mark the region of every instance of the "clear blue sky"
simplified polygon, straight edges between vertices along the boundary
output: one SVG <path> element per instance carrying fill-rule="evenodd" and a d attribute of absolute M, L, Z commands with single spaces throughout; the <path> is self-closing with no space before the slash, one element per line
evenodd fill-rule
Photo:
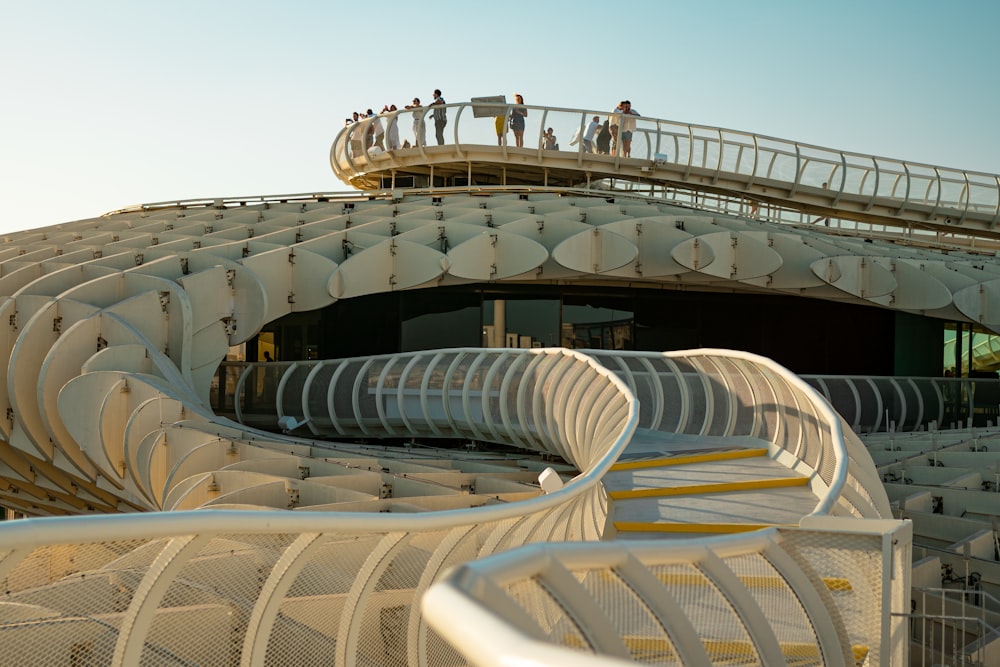
<path fill-rule="evenodd" d="M 484 95 L 523 93 L 528 104 L 605 109 L 627 97 L 642 115 L 748 131 L 835 148 L 987 172 L 1000 172 L 996 38 L 1000 4 L 992 0 L 944 2 L 919 0 L 813 2 L 808 0 L 596 2 L 577 0 L 506 3 L 469 2 L 182 0 L 147 2 L 120 0 L 0 0 L 0 197 L 0 233 L 96 216 L 132 204 L 177 199 L 345 190 L 328 167 L 329 144 L 351 111 L 429 97 L 436 86 L 450 103 Z"/>

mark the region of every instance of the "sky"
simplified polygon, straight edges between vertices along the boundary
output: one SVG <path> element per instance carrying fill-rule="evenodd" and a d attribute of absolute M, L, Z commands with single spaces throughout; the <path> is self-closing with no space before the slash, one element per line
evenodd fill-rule
<path fill-rule="evenodd" d="M 337 0 L 171 0 L 167 3 L 132 0 L 0 0 L 0 234 L 97 216 L 130 205 L 184 199 L 346 191 L 328 165 L 331 142 L 351 112 L 429 98 L 436 87 L 450 103 L 488 95 L 523 93 L 526 104 L 604 110 L 627 98 L 643 116 L 745 131 L 832 148 L 989 173 L 1000 173 L 1000 94 L 994 45 L 1000 5 L 996 0 L 841 0 L 821 3 L 810 0 L 660 0 L 638 1 L 543 0 L 510 4 L 461 1 L 348 3 Z"/>

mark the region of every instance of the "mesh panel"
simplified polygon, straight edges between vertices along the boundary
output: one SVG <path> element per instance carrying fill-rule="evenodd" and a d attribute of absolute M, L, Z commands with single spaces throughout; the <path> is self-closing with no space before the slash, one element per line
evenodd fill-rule
<path fill-rule="evenodd" d="M 573 572 L 577 578 L 607 616 L 618 635 L 624 639 L 633 660 L 641 663 L 663 665 L 680 664 L 672 642 L 663 627 L 649 609 L 627 584 L 617 574 L 605 569 Z"/>
<path fill-rule="evenodd" d="M 304 397 L 312 417 L 314 426 L 325 429 L 332 429 L 332 420 L 330 416 L 326 398 L 330 383 L 339 365 L 335 364 L 322 364 L 311 384 L 308 396 Z"/>
<path fill-rule="evenodd" d="M 788 662 L 803 667 L 823 664 L 819 649 L 819 642 L 814 629 L 800 601 L 786 581 L 764 557 L 758 554 L 748 554 L 742 556 L 726 558 L 725 562 L 747 588 L 766 618 Z"/>
<path fill-rule="evenodd" d="M 699 372 L 696 368 L 692 368 L 690 359 L 671 359 L 679 368 L 681 375 L 678 381 L 683 384 L 688 397 L 686 402 L 687 412 L 687 422 L 678 424 L 678 432 L 693 435 L 701 435 L 707 412 L 708 402 Z"/>
<path fill-rule="evenodd" d="M 754 435 L 755 426 L 757 422 L 757 414 L 759 410 L 754 383 L 753 381 L 759 374 L 753 365 L 741 360 L 728 359 L 721 357 L 716 360 L 723 368 L 730 369 L 730 388 L 732 392 L 731 400 L 735 400 L 736 404 L 733 408 L 735 419 L 732 430 L 732 435 Z"/>
<path fill-rule="evenodd" d="M 312 365 L 298 365 L 291 371 L 285 373 L 285 383 L 282 395 L 282 410 L 285 415 L 292 415 L 301 416 L 302 411 L 301 402 L 305 380 L 312 369 Z M 277 388 L 277 384 L 272 381 L 271 386 Z M 267 368 L 266 371 L 272 371 L 278 369 Z"/>
<path fill-rule="evenodd" d="M 534 620 L 543 634 L 554 644 L 592 652 L 588 641 L 562 607 L 550 596 L 548 592 L 535 578 L 517 581 L 507 588 L 507 592 L 525 611 L 528 616 Z"/>
<path fill-rule="evenodd" d="M 344 362 L 348 366 L 339 376 L 333 395 L 333 409 L 342 425 L 346 426 L 349 431 L 356 431 L 352 426 L 356 421 L 353 403 L 353 388 L 356 377 L 364 362 L 353 360 Z M 362 387 L 361 392 L 366 395 L 366 388 Z"/>
<path fill-rule="evenodd" d="M 463 535 L 440 563 L 436 572 L 432 573 L 436 579 L 454 565 L 470 561 L 480 557 L 483 546 L 489 539 L 490 534 L 498 528 L 498 523 L 475 527 Z M 425 633 L 424 653 L 421 657 L 425 664 L 446 667 L 464 665 L 468 663 L 457 650 L 422 622 L 420 628 L 420 632 Z M 508 526 L 513 522 L 509 520 L 503 523 Z"/>
<path fill-rule="evenodd" d="M 707 379 L 707 396 L 708 404 L 705 409 L 711 411 L 710 421 L 703 427 L 702 435 L 723 436 L 727 434 L 731 408 L 728 383 L 730 379 L 722 373 L 709 357 L 694 357 L 691 361 L 701 375 L 698 384 L 704 388 Z"/>
<path fill-rule="evenodd" d="M 407 664 L 407 635 L 409 618 L 414 600 L 414 594 L 432 550 L 440 540 L 440 533 L 409 538 L 382 571 L 372 593 L 365 597 L 360 620 L 354 619 L 358 624 L 358 639 L 355 657 L 359 665 L 380 665 L 386 667 L 397 667 Z"/>
<path fill-rule="evenodd" d="M 731 665 L 760 665 L 761 661 L 746 630 L 726 599 L 709 579 L 697 568 L 689 564 L 658 565 L 650 568 L 675 598 L 691 622 L 713 662 Z"/>
<path fill-rule="evenodd" d="M 5 621 L 2 660 L 4 665 L 68 664 L 75 660 L 80 664 L 107 664 L 111 660 L 118 637 L 117 629 L 131 600 L 134 589 L 141 577 L 141 572 L 120 563 L 120 555 L 143 543 L 137 540 L 102 544 L 60 545 L 39 548 L 13 569 L 7 578 L 0 602 L 0 613 Z"/>
<path fill-rule="evenodd" d="M 280 535 L 247 536 L 235 535 L 214 538 L 195 556 L 187 561 L 167 589 L 155 614 L 142 654 L 142 665 L 155 665 L 171 661 L 187 664 L 221 664 L 238 661 L 249 616 L 274 563 L 292 538 Z"/>
<path fill-rule="evenodd" d="M 321 543 L 309 552 L 308 561 L 299 573 L 282 602 L 268 642 L 266 661 L 268 665 L 285 666 L 331 662 L 334 655 L 339 627 L 349 591 L 365 561 L 382 539 L 380 535 L 355 536 L 351 535 L 329 535 L 320 537 Z"/>
<path fill-rule="evenodd" d="M 882 581 L 881 538 L 876 536 L 847 535 L 831 533 L 789 531 L 782 545 L 809 576 L 850 646 L 864 648 L 874 664 L 879 664 L 881 587 Z"/>
<path fill-rule="evenodd" d="M 831 403 L 845 419 L 849 424 L 860 424 L 861 417 L 854 393 L 851 389 L 851 380 L 844 378 L 824 378 L 823 380 L 829 393 Z"/>

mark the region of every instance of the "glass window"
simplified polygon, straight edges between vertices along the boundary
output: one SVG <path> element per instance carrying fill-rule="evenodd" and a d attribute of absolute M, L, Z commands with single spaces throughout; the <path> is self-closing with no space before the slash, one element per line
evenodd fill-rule
<path fill-rule="evenodd" d="M 560 303 L 558 299 L 520 299 L 508 298 L 502 299 L 491 297 L 483 301 L 483 313 L 482 345 L 489 347 L 510 347 L 519 348 L 550 347 L 560 345 L 559 329 Z"/>
<path fill-rule="evenodd" d="M 561 345 L 568 348 L 580 348 L 625 350 L 634 349 L 634 333 L 635 317 L 628 301 L 620 298 L 567 296 L 564 301 L 562 316 Z"/>
<path fill-rule="evenodd" d="M 481 318 L 479 293 L 452 293 L 427 291 L 409 293 L 402 301 L 401 352 L 453 347 L 476 347 L 481 345 Z"/>

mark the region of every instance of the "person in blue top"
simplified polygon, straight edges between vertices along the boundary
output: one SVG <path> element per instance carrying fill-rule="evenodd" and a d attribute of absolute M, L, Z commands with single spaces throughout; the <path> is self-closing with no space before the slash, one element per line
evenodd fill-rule
<path fill-rule="evenodd" d="M 515 146 L 519 148 L 523 147 L 523 138 L 525 127 L 525 118 L 528 114 L 527 110 L 522 107 L 515 107 L 511 110 L 510 117 L 510 126 L 515 136 Z M 524 101 L 521 94 L 515 94 L 515 103 L 518 105 L 523 105 Z"/>
<path fill-rule="evenodd" d="M 433 93 L 434 100 L 429 106 L 439 106 L 433 110 L 435 126 L 436 138 L 438 145 L 444 145 L 444 129 L 447 123 L 446 109 L 443 107 L 446 103 L 439 90 L 435 89 Z"/>

